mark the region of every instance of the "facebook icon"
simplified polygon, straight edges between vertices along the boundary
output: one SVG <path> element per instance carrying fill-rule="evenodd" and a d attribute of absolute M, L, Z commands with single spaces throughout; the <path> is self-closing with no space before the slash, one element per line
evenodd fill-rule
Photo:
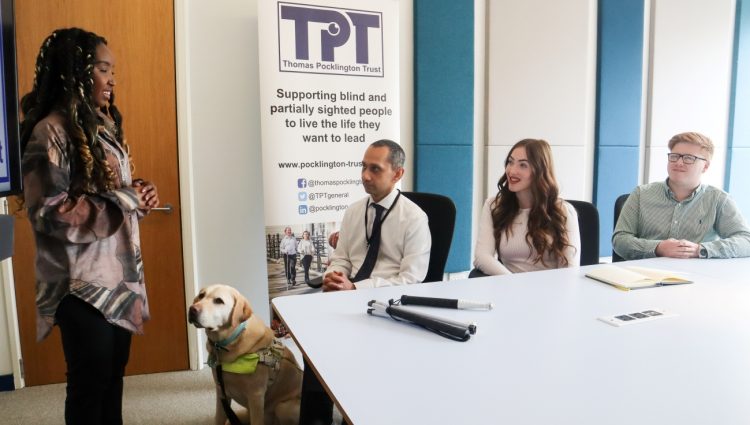
<path fill-rule="evenodd" d="M 307 186 L 307 184 L 306 179 L 302 178 L 300 178 L 297 180 L 297 184 L 298 188 L 306 188 Z"/>
<path fill-rule="evenodd" d="M 301 215 L 305 215 L 308 213 L 308 209 L 306 205 L 299 205 L 298 209 L 298 213 Z"/>

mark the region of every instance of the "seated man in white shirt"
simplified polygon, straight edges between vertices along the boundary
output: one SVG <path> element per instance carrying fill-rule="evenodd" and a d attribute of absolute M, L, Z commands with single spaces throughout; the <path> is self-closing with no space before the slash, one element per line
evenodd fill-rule
<path fill-rule="evenodd" d="M 353 204 L 346 210 L 340 229 L 338 241 L 329 267 L 323 281 L 323 291 L 333 291 L 417 283 L 421 282 L 427 274 L 431 245 L 427 216 L 422 209 L 400 193 L 395 186 L 404 174 L 405 153 L 399 145 L 389 140 L 379 140 L 370 145 L 364 154 L 361 177 L 363 185 L 369 196 Z M 300 425 L 331 424 L 333 404 L 307 362 L 305 362 L 300 419 Z"/>
<path fill-rule="evenodd" d="M 427 216 L 421 208 L 400 193 L 394 186 L 403 176 L 405 155 L 400 145 L 388 140 L 379 140 L 370 145 L 364 155 L 361 178 L 364 187 L 369 196 L 351 205 L 346 211 L 341 225 L 338 243 L 323 282 L 323 291 L 331 291 L 419 283 L 426 277 L 429 262 L 431 242 Z M 378 209 L 382 211 L 380 221 L 382 228 L 379 249 L 371 271 L 367 270 L 366 257 L 371 249 L 375 219 Z"/>

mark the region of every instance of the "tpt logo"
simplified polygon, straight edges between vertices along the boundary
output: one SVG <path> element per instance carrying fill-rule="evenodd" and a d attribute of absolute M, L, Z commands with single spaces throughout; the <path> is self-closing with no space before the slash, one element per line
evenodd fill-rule
<path fill-rule="evenodd" d="M 370 76 L 383 77 L 383 46 L 382 13 L 359 10 L 355 10 L 278 2 L 279 51 L 279 71 L 327 74 Z"/>

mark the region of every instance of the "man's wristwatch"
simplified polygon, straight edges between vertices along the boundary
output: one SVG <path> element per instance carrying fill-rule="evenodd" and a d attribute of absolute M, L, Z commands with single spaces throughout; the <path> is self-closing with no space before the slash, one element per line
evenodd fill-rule
<path fill-rule="evenodd" d="M 708 258 L 708 256 L 707 249 L 701 245 L 699 253 L 699 258 L 704 259 Z"/>

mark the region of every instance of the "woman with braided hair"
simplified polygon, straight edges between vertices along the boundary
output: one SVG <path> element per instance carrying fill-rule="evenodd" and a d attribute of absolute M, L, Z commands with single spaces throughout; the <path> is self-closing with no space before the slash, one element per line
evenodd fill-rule
<path fill-rule="evenodd" d="M 33 89 L 22 98 L 21 145 L 23 158 L 24 202 L 34 233 L 36 245 L 37 340 L 47 337 L 55 323 L 60 328 L 67 369 L 65 417 L 67 424 L 121 424 L 123 377 L 129 356 L 131 333 L 143 333 L 143 324 L 149 317 L 137 221 L 159 204 L 157 189 L 152 183 L 133 178 L 128 145 L 124 139 L 121 116 L 114 104 L 114 58 L 104 38 L 78 28 L 58 29 L 45 39 L 37 56 Z"/>

